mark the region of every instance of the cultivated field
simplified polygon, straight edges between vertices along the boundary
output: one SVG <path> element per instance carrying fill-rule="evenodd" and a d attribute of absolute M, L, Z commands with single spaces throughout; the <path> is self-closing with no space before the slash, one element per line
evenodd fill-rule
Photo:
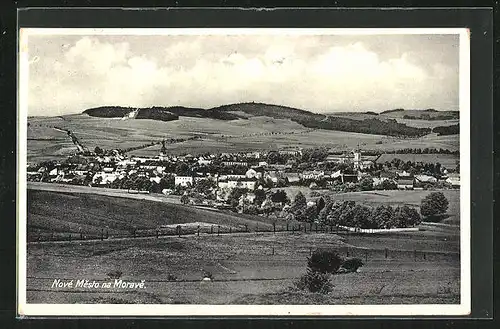
<path fill-rule="evenodd" d="M 194 303 L 202 304 L 255 303 L 259 304 L 280 303 L 286 304 L 315 303 L 336 304 L 397 303 L 459 303 L 460 272 L 458 227 L 422 225 L 423 231 L 409 233 L 368 235 L 323 233 L 259 232 L 224 234 L 210 234 L 206 231 L 199 235 L 171 236 L 132 238 L 114 238 L 132 227 L 154 227 L 165 224 L 195 222 L 210 222 L 235 227 L 244 223 L 257 224 L 257 220 L 235 214 L 223 213 L 155 201 L 130 199 L 98 195 L 29 190 L 28 230 L 78 232 L 79 227 L 92 231 L 107 224 L 111 236 L 107 239 L 28 243 L 27 274 L 27 297 L 29 303 Z M 333 277 L 334 289 L 328 296 L 299 292 L 293 289 L 293 284 L 305 271 L 307 257 L 314 248 L 334 248 L 344 257 L 361 257 L 365 263 L 360 273 L 338 274 Z M 146 280 L 145 289 L 120 289 L 50 288 L 54 279 L 71 280 L 87 279 L 101 282 L 114 282 L 107 273 L 121 271 L 121 279 L 133 281 Z M 392 195 L 379 196 L 380 202 L 413 202 L 407 197 L 394 191 Z M 344 196 L 376 201 L 377 195 L 365 196 L 352 193 Z M 212 272 L 214 278 L 212 282 L 201 282 L 204 271 Z M 260 218 L 259 226 L 271 225 L 264 218 Z M 174 275 L 178 281 L 169 281 L 168 274 Z"/>
<path fill-rule="evenodd" d="M 27 130 L 28 136 L 28 161 L 33 162 L 54 159 L 64 159 L 76 150 L 69 137 L 65 133 L 51 129 L 55 126 L 71 130 L 91 151 L 97 146 L 107 149 L 135 147 L 163 139 L 201 136 L 201 140 L 194 140 L 168 145 L 168 151 L 173 154 L 215 152 L 225 152 L 276 149 L 282 147 L 328 147 L 344 151 L 359 146 L 364 149 L 393 150 L 404 148 L 420 148 L 431 147 L 458 150 L 459 142 L 458 135 L 440 136 L 433 134 L 419 138 L 400 138 L 376 135 L 323 130 L 311 130 L 289 120 L 258 117 L 229 121 L 182 117 L 178 120 L 166 122 L 151 120 L 127 120 L 92 117 L 83 114 L 58 117 L 36 117 L 27 119 L 30 125 Z M 134 155 L 158 155 L 160 146 L 155 146 L 130 152 Z"/>

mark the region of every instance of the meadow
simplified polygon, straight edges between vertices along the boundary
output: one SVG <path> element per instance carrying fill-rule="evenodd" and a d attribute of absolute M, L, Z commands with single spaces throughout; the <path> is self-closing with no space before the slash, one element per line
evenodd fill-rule
<path fill-rule="evenodd" d="M 154 235 L 157 228 L 164 233 L 174 233 L 177 225 L 183 226 L 192 222 L 196 222 L 203 226 L 203 232 L 209 231 L 211 225 L 218 229 L 219 224 L 225 232 L 230 228 L 235 231 L 254 230 L 257 226 L 261 229 L 270 229 L 273 225 L 263 217 L 254 216 L 240 217 L 233 213 L 218 211 L 214 209 L 203 209 L 170 202 L 170 198 L 159 195 L 148 196 L 148 199 L 127 196 L 127 190 L 116 191 L 116 194 L 107 195 L 110 189 L 104 190 L 104 194 L 76 193 L 70 191 L 80 191 L 80 186 L 67 189 L 63 187 L 61 192 L 28 189 L 27 198 L 27 204 L 28 216 L 27 220 L 28 236 L 31 240 L 39 237 L 47 239 L 49 234 L 66 237 L 70 234 L 75 238 L 82 234 L 86 237 L 99 237 L 104 230 L 110 237 L 131 237 L 133 230 L 137 231 L 138 235 L 142 232 Z M 59 207 L 64 203 L 64 211 Z"/>
<path fill-rule="evenodd" d="M 28 232 L 55 231 L 76 232 L 80 229 L 92 232 L 106 224 L 110 231 L 109 239 L 79 240 L 29 243 L 27 247 L 27 298 L 30 303 L 147 303 L 232 304 L 309 303 L 313 304 L 420 303 L 459 303 L 460 286 L 459 227 L 453 226 L 422 225 L 418 232 L 369 235 L 304 232 L 263 232 L 210 234 L 206 230 L 199 235 L 168 236 L 132 238 L 127 231 L 132 227 L 155 227 L 163 225 L 203 222 L 235 227 L 244 224 L 270 228 L 271 224 L 266 218 L 212 211 L 164 202 L 85 193 L 28 190 Z M 333 248 L 343 257 L 360 257 L 365 264 L 360 273 L 340 274 L 331 277 L 335 288 L 327 296 L 297 291 L 293 285 L 305 271 L 308 256 L 315 248 Z M 108 273 L 122 272 L 121 279 L 133 281 L 145 280 L 147 289 L 123 290 L 115 288 L 105 290 L 76 288 L 50 288 L 54 278 L 108 282 L 114 281 Z M 341 197 L 382 202 L 413 202 L 422 196 L 416 191 L 390 191 L 387 195 L 346 193 Z M 204 272 L 210 272 L 215 279 L 211 282 L 201 281 Z M 450 200 L 455 190 L 446 195 Z M 64 212 L 59 206 L 65 203 Z M 124 232 L 127 237 L 119 239 Z"/>
<path fill-rule="evenodd" d="M 372 300 L 382 303 L 458 303 L 460 280 L 459 256 L 447 245 L 455 243 L 438 240 L 415 252 L 422 242 L 415 244 L 413 239 L 387 238 L 381 246 L 389 248 L 387 259 L 380 244 L 373 247 L 357 246 L 360 240 L 370 244 L 366 237 L 358 237 L 319 233 L 249 233 L 245 235 L 211 235 L 120 240 L 88 241 L 81 243 L 47 244 L 29 244 L 28 249 L 27 271 L 28 301 L 35 303 L 161 303 L 218 304 L 251 303 L 264 304 L 275 303 L 276 295 L 291 294 L 292 298 L 280 302 L 286 304 L 300 304 L 305 297 L 311 303 L 340 304 L 365 304 Z M 305 271 L 308 256 L 313 248 L 333 248 L 343 257 L 361 257 L 365 263 L 360 273 L 340 274 L 332 276 L 334 290 L 326 296 L 295 291 L 294 284 Z M 108 273 L 122 272 L 121 279 L 129 281 L 145 280 L 147 289 L 134 291 L 117 289 L 101 290 L 50 288 L 54 278 L 95 280 L 99 282 L 113 282 Z M 205 282 L 201 280 L 205 272 L 210 272 L 213 276 L 213 282 Z M 423 232 L 420 239 L 428 239 Z"/>

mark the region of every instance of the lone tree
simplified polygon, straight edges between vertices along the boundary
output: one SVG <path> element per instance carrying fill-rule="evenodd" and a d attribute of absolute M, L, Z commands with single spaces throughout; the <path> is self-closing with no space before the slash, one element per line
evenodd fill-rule
<path fill-rule="evenodd" d="M 439 217 L 446 213 L 449 203 L 448 201 L 442 192 L 433 192 L 428 195 L 421 201 L 420 212 L 422 216 L 429 218 L 434 218 Z"/>

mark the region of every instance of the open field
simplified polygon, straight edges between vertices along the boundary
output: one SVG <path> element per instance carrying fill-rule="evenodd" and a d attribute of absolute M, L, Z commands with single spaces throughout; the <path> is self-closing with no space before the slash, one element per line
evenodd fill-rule
<path fill-rule="evenodd" d="M 130 240 L 57 244 L 29 244 L 28 249 L 28 301 L 35 303 L 135 303 L 179 303 L 218 304 L 239 303 L 246 300 L 265 305 L 275 298 L 269 294 L 290 294 L 294 297 L 282 302 L 286 304 L 299 304 L 302 298 L 328 304 L 366 304 L 368 300 L 376 300 L 380 303 L 392 303 L 396 300 L 402 303 L 457 303 L 459 296 L 459 258 L 457 253 L 443 251 L 444 242 L 437 241 L 429 246 L 424 260 L 422 251 L 418 251 L 416 258 L 413 251 L 417 246 L 407 239 L 400 250 L 391 248 L 386 260 L 383 249 L 360 247 L 354 245 L 360 237 L 343 237 L 332 234 L 250 233 L 246 235 L 171 237 Z M 349 248 L 349 255 L 361 257 L 366 264 L 359 273 L 335 275 L 332 279 L 335 289 L 327 296 L 293 292 L 292 285 L 304 272 L 310 249 L 317 247 L 328 247 L 336 249 L 344 257 Z M 106 274 L 114 271 L 122 271 L 122 280 L 133 281 L 145 280 L 146 288 L 133 291 L 114 288 L 105 290 L 77 288 L 73 289 L 50 288 L 54 278 L 69 280 L 86 279 L 101 282 L 114 282 Z M 211 272 L 214 278 L 214 282 L 201 282 L 204 270 Z M 177 282 L 167 281 L 167 274 L 176 275 Z M 399 245 L 395 236 L 390 247 L 395 247 Z"/>
<path fill-rule="evenodd" d="M 53 126 L 71 130 L 90 151 L 97 146 L 107 149 L 135 147 L 163 139 L 200 136 L 202 140 L 194 140 L 168 145 L 167 149 L 173 154 L 192 153 L 242 151 L 275 149 L 281 147 L 328 147 L 344 151 L 359 146 L 363 149 L 394 150 L 405 148 L 420 148 L 431 147 L 457 150 L 459 145 L 458 135 L 440 136 L 433 134 L 419 138 L 401 138 L 367 134 L 324 130 L 314 130 L 308 129 L 290 120 L 259 117 L 229 121 L 184 117 L 178 120 L 166 122 L 151 120 L 124 120 L 113 118 L 95 118 L 83 114 L 58 117 L 34 117 L 28 119 L 28 161 L 33 162 L 54 159 L 64 159 L 76 150 L 70 139 L 65 133 L 54 130 Z M 133 155 L 158 155 L 159 146 L 153 146 L 145 149 L 133 151 Z"/>
<path fill-rule="evenodd" d="M 425 230 L 416 232 L 369 235 L 357 234 L 270 232 L 227 234 L 209 234 L 118 239 L 111 235 L 110 239 L 35 243 L 28 244 L 27 257 L 27 297 L 29 303 L 187 303 L 202 304 L 255 303 L 259 304 L 280 303 L 292 304 L 307 303 L 339 304 L 394 303 L 458 303 L 460 286 L 459 227 L 422 225 Z M 78 193 L 58 193 L 49 191 L 29 190 L 28 229 L 76 231 L 81 226 L 90 232 L 106 224 L 112 233 L 119 234 L 133 226 L 155 227 L 159 225 L 192 222 L 210 222 L 235 226 L 258 221 L 238 214 L 223 213 L 149 200 L 142 200 Z M 340 274 L 333 276 L 334 289 L 329 295 L 321 295 L 299 292 L 292 288 L 297 279 L 305 272 L 307 258 L 315 248 L 334 248 L 343 257 L 361 257 L 365 263 L 360 273 Z M 120 289 L 50 288 L 54 279 L 69 280 L 95 280 L 99 282 L 114 282 L 107 274 L 115 271 L 122 271 L 121 279 L 135 282 L 145 280 L 145 289 Z M 382 202 L 413 202 L 406 191 L 390 191 L 390 195 L 371 195 L 350 193 L 343 195 L 360 201 L 366 199 Z M 203 271 L 212 272 L 214 282 L 201 282 Z M 178 281 L 168 281 L 167 274 L 174 275 Z M 271 225 L 262 218 L 258 225 Z M 449 191 L 449 200 L 455 191 Z"/>
<path fill-rule="evenodd" d="M 460 159 L 460 155 L 446 154 L 384 154 L 379 158 L 378 162 L 382 163 L 386 161 L 390 161 L 396 158 L 406 162 L 409 161 L 413 162 L 434 163 L 439 163 L 443 166 L 450 169 L 454 169 L 456 166 L 456 162 Z"/>

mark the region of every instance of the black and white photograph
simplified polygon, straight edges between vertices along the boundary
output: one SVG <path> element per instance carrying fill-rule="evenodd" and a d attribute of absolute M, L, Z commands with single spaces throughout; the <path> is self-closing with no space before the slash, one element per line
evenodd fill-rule
<path fill-rule="evenodd" d="M 469 30 L 461 28 L 346 29 L 342 28 L 165 28 L 159 29 L 21 28 L 19 42 L 18 173 L 19 313 L 25 315 L 460 315 L 470 313 Z"/>

